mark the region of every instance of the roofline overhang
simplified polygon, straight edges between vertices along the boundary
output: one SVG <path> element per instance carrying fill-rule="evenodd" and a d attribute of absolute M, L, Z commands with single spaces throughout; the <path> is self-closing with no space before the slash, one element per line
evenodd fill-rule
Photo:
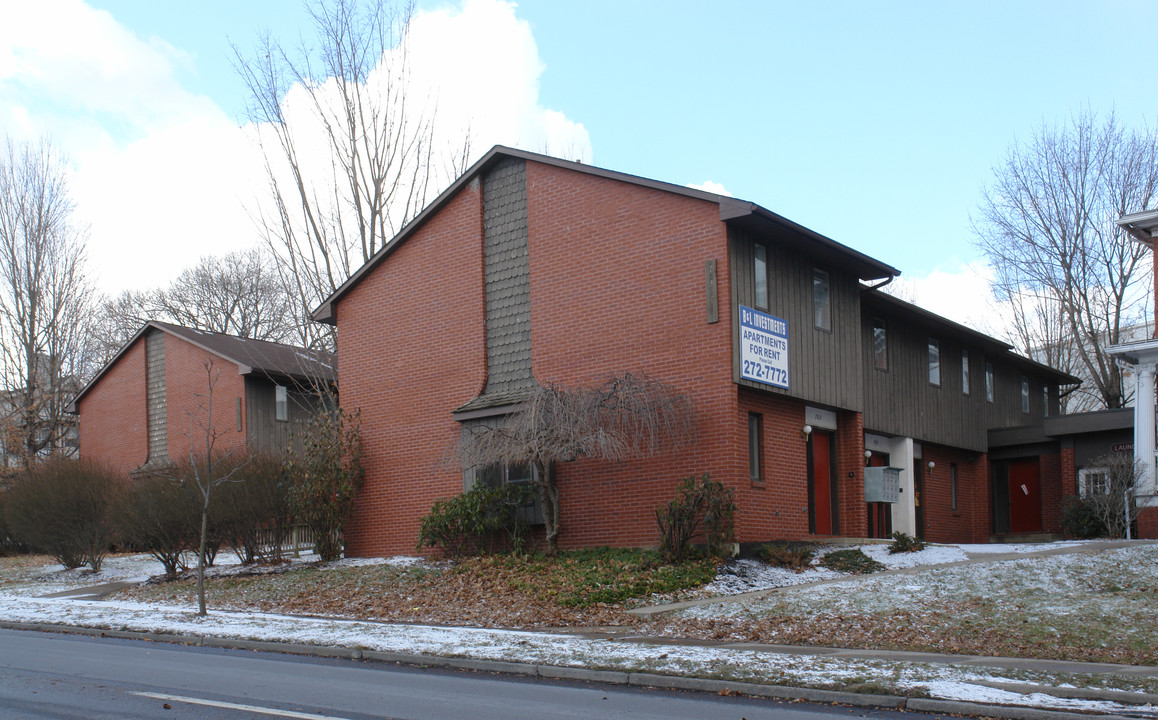
<path fill-rule="evenodd" d="M 1118 226 L 1124 229 L 1133 239 L 1153 248 L 1154 239 L 1158 234 L 1158 209 L 1154 209 L 1122 215 L 1116 222 Z"/>
<path fill-rule="evenodd" d="M 861 278 L 867 280 L 899 276 L 899 270 L 833 240 L 753 203 L 693 188 L 517 149 L 496 145 L 468 169 L 344 282 L 310 314 L 314 321 L 336 326 L 335 304 L 412 234 L 441 209 L 488 166 L 504 157 L 512 157 L 679 195 L 716 204 L 720 209 L 720 220 L 725 223 L 755 216 L 797 233 L 820 244 L 825 250 L 842 255 L 857 271 Z"/>
<path fill-rule="evenodd" d="M 1108 346 L 1106 351 L 1112 356 L 1132 365 L 1158 363 L 1158 339 L 1150 339 L 1142 341 Z"/>

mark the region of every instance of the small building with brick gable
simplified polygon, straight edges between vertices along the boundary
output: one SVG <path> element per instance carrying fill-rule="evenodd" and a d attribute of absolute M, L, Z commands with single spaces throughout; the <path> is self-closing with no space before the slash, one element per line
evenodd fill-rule
<path fill-rule="evenodd" d="M 118 471 L 129 473 L 188 459 L 191 441 L 203 447 L 206 423 L 211 423 L 218 449 L 283 450 L 293 429 L 320 409 L 323 395 L 336 389 L 336 363 L 333 354 L 151 321 L 146 323 L 70 404 L 69 411 L 77 414 L 80 457 L 97 460 Z M 214 377 L 211 407 L 209 401 L 210 377 Z"/>
<path fill-rule="evenodd" d="M 993 508 L 986 454 L 989 428 L 1041 420 L 1071 377 L 1018 357 L 1004 344 L 878 292 L 900 271 L 750 202 L 498 146 L 486 154 L 316 310 L 315 320 L 337 325 L 344 408 L 361 413 L 366 480 L 348 537 L 350 555 L 413 553 L 420 523 L 436 500 L 462 493 L 479 470 L 454 466 L 448 452 L 465 428 L 512 414 L 535 383 L 590 387 L 624 372 L 642 372 L 687 393 L 696 407 L 699 429 L 696 445 L 667 456 L 617 463 L 582 458 L 555 468 L 560 493 L 561 547 L 658 544 L 654 509 L 670 500 L 681 477 L 707 472 L 735 491 L 738 541 L 880 535 L 896 529 L 938 540 L 984 541 L 993 530 Z M 900 490 L 893 503 L 866 504 L 865 464 L 900 468 Z"/>

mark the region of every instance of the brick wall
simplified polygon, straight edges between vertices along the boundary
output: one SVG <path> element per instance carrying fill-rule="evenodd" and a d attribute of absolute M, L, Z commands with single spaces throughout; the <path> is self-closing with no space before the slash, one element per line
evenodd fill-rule
<path fill-rule="evenodd" d="M 922 503 L 925 539 L 930 542 L 951 543 L 984 543 L 989 541 L 991 523 L 989 472 L 985 456 L 949 447 L 927 444 L 922 444 L 923 481 Z M 957 475 L 957 509 L 953 510 L 951 487 L 951 472 L 955 464 Z M 928 464 L 931 460 L 935 467 L 929 471 Z"/>
<path fill-rule="evenodd" d="M 1141 539 L 1158 539 L 1158 508 L 1144 508 L 1138 514 L 1137 521 L 1138 537 Z"/>
<path fill-rule="evenodd" d="M 198 458 L 204 457 L 207 440 L 207 431 L 211 433 L 214 451 L 218 453 L 245 446 L 244 377 L 238 374 L 238 366 L 171 334 L 165 334 L 166 421 L 169 459 L 176 462 L 189 460 L 191 447 Z M 237 398 L 242 402 L 242 431 L 237 430 Z M 210 404 L 210 377 L 215 378 Z"/>
<path fill-rule="evenodd" d="M 82 458 L 97 460 L 120 472 L 127 472 L 146 462 L 148 447 L 145 384 L 145 343 L 142 337 L 130 347 L 78 404 L 80 454 Z"/>
<path fill-rule="evenodd" d="M 348 536 L 350 555 L 414 553 L 420 521 L 435 500 L 462 493 L 462 473 L 448 456 L 460 428 L 450 413 L 482 392 L 486 380 L 481 199 L 477 180 L 466 187 L 337 304 L 338 348 L 341 365 L 341 402 L 346 411 L 360 411 L 366 478 Z"/>
<path fill-rule="evenodd" d="M 189 456 L 191 434 L 196 448 L 205 448 L 205 425 L 210 421 L 217 434 L 216 446 L 220 451 L 244 443 L 245 432 L 236 430 L 236 398 L 241 397 L 244 404 L 244 381 L 237 371 L 237 366 L 214 356 L 181 339 L 165 333 L 165 374 L 167 431 L 169 458 L 177 462 Z M 128 472 L 144 464 L 148 458 L 148 426 L 147 421 L 145 341 L 143 337 L 129 348 L 79 403 L 80 454 L 83 458 L 98 460 L 121 472 Z M 213 393 L 212 416 L 208 413 L 208 377 L 204 364 L 212 356 L 218 379 Z"/>

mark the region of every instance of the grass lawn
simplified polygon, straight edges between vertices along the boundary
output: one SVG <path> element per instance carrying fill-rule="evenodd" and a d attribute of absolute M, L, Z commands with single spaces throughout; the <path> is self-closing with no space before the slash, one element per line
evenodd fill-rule
<path fill-rule="evenodd" d="M 759 600 L 697 607 L 659 622 L 659 632 L 763 642 L 857 648 L 873 648 L 1158 665 L 1158 545 L 1121 549 L 940 568 L 924 568 L 912 574 L 866 576 L 813 587 L 786 588 Z"/>

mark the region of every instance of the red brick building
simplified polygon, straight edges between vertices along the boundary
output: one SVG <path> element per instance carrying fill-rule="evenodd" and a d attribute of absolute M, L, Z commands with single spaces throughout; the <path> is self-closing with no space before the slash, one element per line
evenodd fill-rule
<path fill-rule="evenodd" d="M 99 460 L 118 471 L 131 472 L 188 458 L 191 446 L 203 450 L 207 425 L 216 434 L 216 449 L 283 449 L 292 427 L 318 410 L 318 390 L 335 386 L 336 366 L 332 355 L 279 344 L 192 329 L 156 321 L 146 323 L 70 404 L 69 411 L 78 414 L 80 457 Z M 211 376 L 213 381 L 211 404 L 209 389 Z"/>
<path fill-rule="evenodd" d="M 707 472 L 733 489 L 738 507 L 736 530 L 740 542 L 884 534 L 896 528 L 934 540 L 985 541 L 994 530 L 994 485 L 986 455 L 988 429 L 1037 422 L 1057 407 L 1059 386 L 1075 379 L 1012 354 L 1009 346 L 876 291 L 899 271 L 750 202 L 497 146 L 466 172 L 317 310 L 314 319 L 337 325 L 342 369 L 342 405 L 361 412 L 367 478 L 348 540 L 351 555 L 413 552 L 421 519 L 435 500 L 461 493 L 475 473 L 446 459 L 462 429 L 514 413 L 533 384 L 594 385 L 626 371 L 646 373 L 688 394 L 696 406 L 699 429 L 697 444 L 673 455 L 622 463 L 581 459 L 558 466 L 562 547 L 657 544 L 654 510 L 671 498 L 680 477 Z M 901 468 L 899 503 L 865 504 L 865 463 Z"/>

